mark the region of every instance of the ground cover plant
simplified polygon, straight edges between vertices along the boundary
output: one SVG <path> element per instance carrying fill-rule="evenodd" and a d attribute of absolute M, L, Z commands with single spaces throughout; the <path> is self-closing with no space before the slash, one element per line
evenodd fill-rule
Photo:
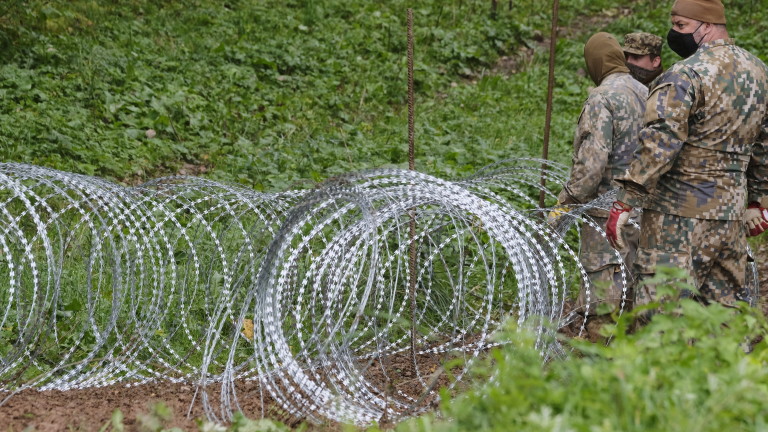
<path fill-rule="evenodd" d="M 337 174 L 373 167 L 405 166 L 406 146 L 405 73 L 405 8 L 415 7 L 417 123 L 417 166 L 422 172 L 451 177 L 469 174 L 489 163 L 511 156 L 540 156 L 546 91 L 546 53 L 551 9 L 547 3 L 528 0 L 500 4 L 494 19 L 487 1 L 374 2 L 322 0 L 213 2 L 209 1 L 155 3 L 138 0 L 110 4 L 91 1 L 16 1 L 5 2 L 0 11 L 1 41 L 0 93 L 5 103 L 0 108 L 0 160 L 25 162 L 132 183 L 176 171 L 199 174 L 268 191 L 307 186 Z M 664 34 L 668 26 L 667 5 L 659 0 L 641 0 L 619 5 L 608 0 L 567 2 L 561 6 L 551 158 L 569 164 L 572 127 L 591 82 L 584 76 L 581 49 L 587 36 L 604 29 L 620 36 L 625 32 L 643 30 Z M 759 36 L 765 28 L 764 14 L 749 1 L 727 5 L 732 33 L 742 45 L 761 56 L 767 50 Z M 678 58 L 665 48 L 666 66 Z"/>
<path fill-rule="evenodd" d="M 138 0 L 107 6 L 97 2 L 9 2 L 1 20 L 5 33 L 0 84 L 5 98 L 0 159 L 22 161 L 130 182 L 184 170 L 271 191 L 300 186 L 348 171 L 381 166 L 405 166 L 405 9 L 414 5 L 404 1 L 382 3 L 323 1 L 263 2 L 230 2 L 223 8 L 212 2 L 154 4 Z M 499 9 L 495 19 L 491 18 L 487 0 L 447 2 L 420 2 L 415 11 L 418 160 L 421 171 L 447 176 L 463 175 L 510 155 L 539 156 L 543 124 L 546 56 L 538 55 L 546 49 L 549 9 L 545 3 L 527 0 Z M 553 155 L 566 163 L 571 124 L 585 93 L 585 81 L 574 74 L 581 64 L 577 51 L 566 47 L 556 97 Z M 585 1 L 563 12 L 566 20 L 582 7 L 599 12 Z M 506 55 L 506 69 L 498 69 L 498 57 Z M 512 79 L 507 74 L 522 71 Z"/>
<path fill-rule="evenodd" d="M 4 15 L 3 25 L 16 31 L 7 33 L 3 51 L 2 87 L 5 100 L 3 142 L 0 157 L 127 181 L 175 172 L 190 164 L 218 179 L 237 181 L 259 189 L 276 191 L 357 169 L 404 163 L 405 134 L 405 9 L 412 5 L 405 1 L 383 3 L 323 1 L 263 2 L 235 1 L 219 7 L 217 2 L 167 3 L 132 1 L 108 6 L 95 2 L 16 2 Z M 516 50 L 545 19 L 545 7 L 531 1 L 490 20 L 486 1 L 445 3 L 432 1 L 415 9 L 419 55 L 416 60 L 418 94 L 428 96 L 421 108 L 420 139 L 438 152 L 421 150 L 424 166 L 437 173 L 465 173 L 501 157 L 508 143 L 499 126 L 483 134 L 457 127 L 466 120 L 443 121 L 459 113 L 476 112 L 475 119 L 492 126 L 502 89 L 493 81 L 478 79 L 483 68 L 490 68 L 500 54 Z M 464 90 L 473 80 L 491 94 L 478 100 Z M 487 158 L 477 161 L 464 155 L 465 144 L 476 146 Z M 431 112 L 448 97 L 459 109 L 454 112 Z"/>
<path fill-rule="evenodd" d="M 448 420 L 436 421 L 431 416 L 411 420 L 399 426 L 397 431 L 499 431 L 514 430 L 537 431 L 648 431 L 688 430 L 707 431 L 738 430 L 765 430 L 768 420 L 763 403 L 768 394 L 768 375 L 765 369 L 768 351 L 762 337 L 768 330 L 768 322 L 760 310 L 746 307 L 730 309 L 717 304 L 706 306 L 692 300 L 684 299 L 663 305 L 664 313 L 655 316 L 650 324 L 633 333 L 626 331 L 637 311 L 620 317 L 617 327 L 604 332 L 613 338 L 608 346 L 571 339 L 564 341 L 573 348 L 571 355 L 542 365 L 541 357 L 533 347 L 534 340 L 524 329 L 512 328 L 506 336 L 515 342 L 496 352 L 482 375 L 492 377 L 490 384 L 444 404 L 443 411 Z M 657 281 L 668 281 L 667 292 L 690 286 L 673 281 L 682 275 L 676 268 L 659 275 Z M 753 351 L 745 354 L 747 345 Z"/>

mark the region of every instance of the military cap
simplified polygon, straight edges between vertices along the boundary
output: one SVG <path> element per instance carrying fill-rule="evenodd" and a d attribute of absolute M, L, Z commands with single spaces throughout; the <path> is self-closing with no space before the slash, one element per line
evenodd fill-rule
<path fill-rule="evenodd" d="M 638 55 L 647 55 L 660 56 L 663 41 L 661 37 L 653 34 L 641 32 L 626 34 L 624 37 L 623 52 Z"/>
<path fill-rule="evenodd" d="M 726 24 L 726 19 L 724 10 L 724 6 L 721 0 L 676 0 L 672 7 L 671 14 L 681 16 L 703 22 L 718 24 Z"/>

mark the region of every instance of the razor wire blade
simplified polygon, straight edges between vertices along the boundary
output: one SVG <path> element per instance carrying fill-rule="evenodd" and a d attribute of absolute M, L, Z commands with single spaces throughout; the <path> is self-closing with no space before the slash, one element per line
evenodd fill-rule
<path fill-rule="evenodd" d="M 576 253 L 562 238 L 578 220 L 590 222 L 584 211 L 611 204 L 605 200 L 574 208 L 556 227 L 547 226 L 534 198 L 542 191 L 541 178 L 561 185 L 567 177 L 566 167 L 535 159 L 515 159 L 487 167 L 469 179 L 448 181 L 413 171 L 390 169 L 344 175 L 308 190 L 269 194 L 194 177 L 167 177 L 129 188 L 100 179 L 23 164 L 0 164 L 0 350 L 0 383 L 8 394 L 28 388 L 60 390 L 162 381 L 196 383 L 209 418 L 227 420 L 240 406 L 236 381 L 253 382 L 291 417 L 319 422 L 329 420 L 366 425 L 383 418 L 396 419 L 424 412 L 437 397 L 438 386 L 452 387 L 463 380 L 471 363 L 501 341 L 492 337 L 508 319 L 525 324 L 537 334 L 537 347 L 545 358 L 562 355 L 562 349 L 552 334 L 569 319 L 564 305 L 574 289 L 590 283 Z M 443 364 L 451 364 L 454 379 L 446 382 Z"/>

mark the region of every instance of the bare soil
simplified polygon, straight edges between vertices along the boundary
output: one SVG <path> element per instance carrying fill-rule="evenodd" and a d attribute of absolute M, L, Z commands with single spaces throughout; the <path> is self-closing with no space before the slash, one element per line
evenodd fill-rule
<path fill-rule="evenodd" d="M 127 431 L 142 431 L 142 416 L 147 416 L 155 404 L 163 402 L 173 414 L 173 418 L 163 423 L 164 428 L 177 427 L 185 431 L 198 431 L 200 423 L 206 419 L 201 398 L 194 385 L 159 382 L 129 387 L 122 385 L 66 391 L 47 391 L 25 390 L 8 398 L 0 407 L 0 432 L 13 431 L 35 431 L 42 432 L 65 431 L 98 431 L 104 426 L 110 424 L 114 410 L 120 410 L 124 418 L 123 423 Z M 384 359 L 380 362 L 359 365 L 367 381 L 382 392 L 378 395 L 389 401 L 393 398 L 404 399 L 400 395 L 405 395 L 418 401 L 416 407 L 435 408 L 437 403 L 435 393 L 430 394 L 430 390 L 437 390 L 449 384 L 448 374 L 444 373 L 441 364 L 448 359 L 440 355 L 418 355 L 415 361 L 408 351 Z M 263 392 L 256 381 L 238 382 L 236 389 L 239 406 L 247 417 L 255 419 L 263 417 L 282 422 L 293 427 L 299 426 L 302 421 L 291 417 Z M 308 425 L 310 431 L 318 432 L 342 431 L 341 425 L 330 423 L 319 425 Z M 207 388 L 209 399 L 215 410 L 219 405 L 220 386 L 211 386 Z M 382 418 L 379 422 L 383 425 L 391 424 L 390 419 Z M 9 396 L 0 392 L 0 398 Z M 422 376 L 419 380 L 417 369 Z"/>
<path fill-rule="evenodd" d="M 46 391 L 26 390 L 14 395 L 0 407 L 0 431 L 21 431 L 31 427 L 37 432 L 70 431 L 97 431 L 103 426 L 110 423 L 114 411 L 118 409 L 122 412 L 127 431 L 141 430 L 138 417 L 150 413 L 152 405 L 162 401 L 173 412 L 173 418 L 165 423 L 165 427 L 179 427 L 186 431 L 198 431 L 198 420 L 206 418 L 200 396 L 192 404 L 196 389 L 190 385 L 167 383 L 158 383 L 130 387 L 122 385 L 66 391 Z M 244 411 L 261 409 L 257 386 L 243 383 L 241 402 Z"/>

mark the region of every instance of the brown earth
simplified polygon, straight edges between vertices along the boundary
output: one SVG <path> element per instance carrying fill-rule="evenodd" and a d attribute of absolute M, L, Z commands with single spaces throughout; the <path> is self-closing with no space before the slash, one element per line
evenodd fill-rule
<path fill-rule="evenodd" d="M 32 430 L 40 432 L 67 431 L 98 431 L 103 425 L 110 424 L 113 413 L 119 409 L 124 417 L 124 425 L 128 431 L 141 431 L 140 416 L 149 414 L 153 405 L 162 402 L 169 408 L 174 416 L 163 426 L 181 428 L 186 431 L 198 431 L 198 419 L 204 419 L 203 406 L 199 397 L 192 403 L 196 388 L 190 385 L 167 383 L 157 383 L 130 387 L 116 385 L 107 387 L 65 391 L 47 391 L 25 390 L 11 397 L 0 408 L 0 431 L 22 431 Z M 238 395 L 244 411 L 261 409 L 257 385 L 242 384 L 242 391 Z M 185 416 L 192 406 L 190 416 Z M 210 394 L 211 398 L 216 398 L 216 394 Z"/>
<path fill-rule="evenodd" d="M 195 396 L 195 385 L 159 382 L 131 387 L 123 385 L 65 391 L 47 391 L 25 390 L 8 398 L 0 407 L 0 432 L 13 431 L 32 431 L 43 432 L 66 431 L 98 431 L 106 425 L 110 425 L 114 410 L 121 410 L 126 431 L 143 431 L 142 422 L 152 411 L 153 406 L 161 402 L 170 409 L 173 417 L 162 424 L 165 428 L 178 427 L 185 431 L 198 431 L 200 423 L 204 421 L 205 415 L 200 395 Z M 413 398 L 420 407 L 435 408 L 437 402 L 434 392 L 425 391 L 417 375 L 413 358 L 408 351 L 383 359 L 382 363 L 374 362 L 359 365 L 367 381 L 381 391 L 380 396 L 386 399 L 399 392 Z M 247 417 L 254 419 L 264 417 L 282 422 L 292 427 L 299 426 L 301 422 L 288 416 L 275 402 L 261 392 L 257 382 L 238 382 L 236 387 L 239 406 Z M 450 381 L 440 364 L 450 359 L 439 355 L 421 355 L 416 358 L 419 370 L 429 390 L 436 390 L 447 385 Z M 307 430 L 315 432 L 342 431 L 341 425 L 330 423 L 321 425 L 311 425 Z M 208 390 L 208 397 L 215 410 L 218 406 L 220 386 L 210 386 Z M 382 426 L 390 424 L 388 419 L 380 419 Z M 0 398 L 8 396 L 0 393 Z M 262 405 L 262 395 L 265 399 Z"/>

